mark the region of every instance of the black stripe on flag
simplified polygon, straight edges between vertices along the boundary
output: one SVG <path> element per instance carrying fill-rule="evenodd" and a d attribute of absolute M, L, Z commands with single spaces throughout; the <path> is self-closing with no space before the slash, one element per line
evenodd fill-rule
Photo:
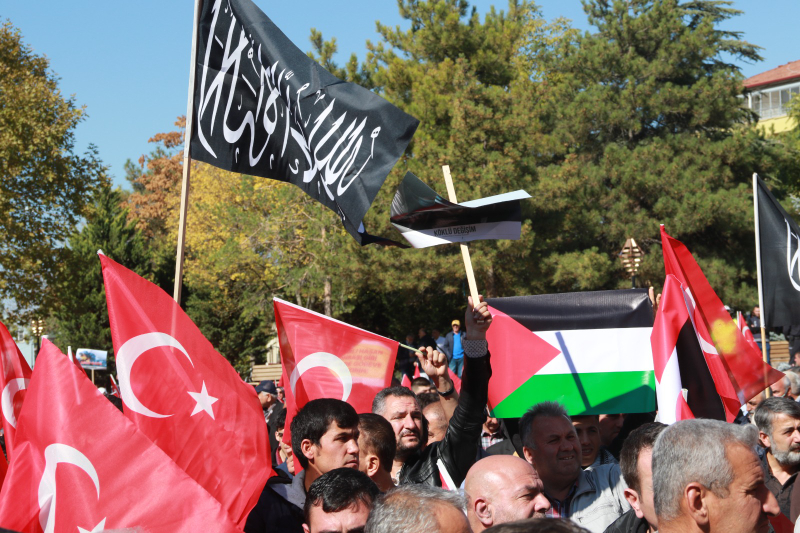
<path fill-rule="evenodd" d="M 489 305 L 511 317 L 531 331 L 547 331 L 593 329 L 649 327 L 653 326 L 653 312 L 647 289 L 629 289 L 621 290 L 550 294 L 486 299 Z"/>
<path fill-rule="evenodd" d="M 687 402 L 695 418 L 706 418 L 726 421 L 725 410 L 708 367 L 705 357 L 701 349 L 691 320 L 687 320 L 680 330 L 676 344 L 676 348 L 682 385 L 687 391 Z"/>
<path fill-rule="evenodd" d="M 782 327 L 800 324 L 800 228 L 796 222 L 792 220 L 761 179 L 757 177 L 757 196 L 761 274 L 761 278 L 764 300 L 762 314 L 768 327 Z"/>

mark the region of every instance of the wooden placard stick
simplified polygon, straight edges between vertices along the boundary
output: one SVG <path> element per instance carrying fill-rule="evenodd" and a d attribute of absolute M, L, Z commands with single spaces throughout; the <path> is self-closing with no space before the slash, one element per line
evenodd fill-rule
<path fill-rule="evenodd" d="M 460 244 L 463 259 L 470 291 L 474 306 L 477 306 L 479 300 L 477 286 L 472 265 L 470 254 L 467 244 Z M 444 165 L 442 168 L 449 199 L 452 203 L 457 203 L 456 195 L 453 184 L 450 172 L 449 165 Z"/>

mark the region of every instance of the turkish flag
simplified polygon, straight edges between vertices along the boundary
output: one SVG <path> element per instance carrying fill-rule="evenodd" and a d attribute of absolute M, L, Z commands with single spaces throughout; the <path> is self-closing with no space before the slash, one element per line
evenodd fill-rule
<path fill-rule="evenodd" d="M 761 353 L 761 349 L 758 345 L 755 340 L 752 332 L 747 324 L 746 320 L 741 312 L 737 311 L 737 326 L 741 332 L 748 344 L 760 353 Z"/>
<path fill-rule="evenodd" d="M 708 282 L 702 271 L 684 244 L 668 235 L 662 224 L 661 229 L 662 245 L 666 274 L 676 276 L 688 299 L 689 313 L 702 351 L 717 391 L 722 400 L 727 421 L 732 422 L 743 404 L 776 381 L 784 375 L 763 362 L 761 353 L 745 340 L 743 335 Z"/>
<path fill-rule="evenodd" d="M 112 338 L 115 350 L 118 382 L 125 413 L 140 430 L 223 505 L 233 521 L 243 528 L 248 514 L 255 505 L 271 470 L 267 430 L 262 409 L 253 387 L 245 383 L 226 359 L 218 353 L 176 302 L 161 289 L 101 254 Z"/>
<path fill-rule="evenodd" d="M 111 529 L 156 532 L 182 532 L 210 531 L 233 533 L 240 531 L 231 521 L 223 506 L 184 472 L 99 393 L 83 372 L 79 371 L 54 345 L 45 338 L 19 420 L 16 452 L 0 495 L 0 526 L 22 532 L 90 532 Z"/>
<path fill-rule="evenodd" d="M 280 347 L 284 383 L 289 385 L 285 390 L 287 412 L 284 441 L 291 442 L 289 434 L 291 419 L 311 399 L 330 398 L 340 399 L 352 405 L 359 414 L 371 412 L 373 398 L 382 389 L 390 386 L 398 346 L 398 342 L 394 341 L 276 298 L 274 298 L 274 309 Z"/>
<path fill-rule="evenodd" d="M 15 445 L 16 425 L 20 410 L 23 403 L 31 376 L 31 370 L 5 325 L 0 322 L 0 382 L 2 418 L 6 450 L 9 460 L 13 459 Z"/>
<path fill-rule="evenodd" d="M 401 382 L 401 386 L 411 389 L 411 382 L 407 375 L 403 374 Z"/>

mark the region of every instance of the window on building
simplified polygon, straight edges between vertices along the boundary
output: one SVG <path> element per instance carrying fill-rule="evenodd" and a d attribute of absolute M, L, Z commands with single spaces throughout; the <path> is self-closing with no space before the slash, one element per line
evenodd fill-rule
<path fill-rule="evenodd" d="M 749 108 L 758 114 L 761 120 L 785 116 L 788 112 L 788 104 L 791 98 L 800 92 L 800 85 L 779 89 L 767 90 L 751 94 L 749 101 Z"/>

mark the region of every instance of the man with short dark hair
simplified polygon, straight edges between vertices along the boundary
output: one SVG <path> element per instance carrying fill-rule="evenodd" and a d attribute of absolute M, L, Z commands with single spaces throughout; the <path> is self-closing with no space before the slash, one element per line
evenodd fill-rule
<path fill-rule="evenodd" d="M 381 492 L 366 474 L 350 468 L 338 468 L 330 471 L 317 478 L 309 487 L 304 507 L 304 522 L 303 527 L 304 533 L 362 533 L 375 500 Z"/>
<path fill-rule="evenodd" d="M 625 490 L 625 495 L 632 508 L 624 514 L 606 529 L 606 533 L 656 533 L 658 526 L 654 508 L 652 474 L 652 450 L 658 436 L 667 426 L 661 423 L 654 422 L 645 424 L 631 432 L 623 444 L 620 455 L 620 466 L 624 480 L 628 486 Z"/>
<path fill-rule="evenodd" d="M 618 463 L 611 453 L 601 446 L 600 424 L 598 415 L 580 415 L 571 417 L 574 426 L 581 446 L 581 468 L 589 468 L 606 464 Z"/>
<path fill-rule="evenodd" d="M 761 402 L 755 411 L 754 420 L 759 432 L 760 439 L 766 449 L 762 462 L 766 477 L 765 483 L 776 498 L 782 512 L 787 518 L 791 517 L 790 507 L 794 485 L 800 470 L 800 404 L 790 398 L 772 397 Z"/>
<path fill-rule="evenodd" d="M 488 381 L 491 373 L 486 332 L 491 323 L 491 314 L 486 303 L 481 301 L 474 308 L 470 297 L 464 320 L 470 325 L 464 343 L 466 358 L 462 388 L 443 440 L 427 446 L 427 438 L 423 434 L 423 414 L 416 396 L 412 391 L 403 387 L 393 387 L 379 391 L 373 402 L 372 411 L 384 417 L 391 423 L 398 441 L 392 473 L 398 484 L 417 483 L 439 486 L 446 484 L 451 488 L 458 488 L 477 457 L 480 431 L 485 419 L 484 408 L 488 400 Z M 455 391 L 453 383 L 448 377 L 446 357 L 440 352 L 427 348 L 418 355 L 426 373 L 432 380 L 444 401 L 452 401 Z"/>
<path fill-rule="evenodd" d="M 435 388 L 429 379 L 422 377 L 416 377 L 411 382 L 411 389 L 415 394 L 419 395 L 425 393 L 435 392 Z"/>
<path fill-rule="evenodd" d="M 466 334 L 462 329 L 460 320 L 456 319 L 451 322 L 451 331 L 446 334 L 446 343 L 449 362 L 449 368 L 460 378 L 463 372 L 464 356 L 464 350 L 463 343 L 466 338 Z"/>
<path fill-rule="evenodd" d="M 620 433 L 624 424 L 625 414 L 599 414 L 598 418 L 600 433 L 600 442 L 603 448 L 609 448 L 614 440 Z"/>
<path fill-rule="evenodd" d="M 555 402 L 543 402 L 534 406 L 523 415 L 519 425 L 525 459 L 533 466 L 544 484 L 544 491 L 552 507 L 546 516 L 567 518 L 595 533 L 602 533 L 613 522 L 631 507 L 623 494 L 626 487 L 617 464 L 604 465 L 588 470 L 580 469 L 581 448 L 574 426 L 564 407 Z"/>
<path fill-rule="evenodd" d="M 695 419 L 676 422 L 667 428 L 657 437 L 652 456 L 654 507 L 660 533 L 733 533 L 756 532 L 765 533 L 770 529 L 769 517 L 778 515 L 780 511 L 776 499 L 764 483 L 764 474 L 760 461 L 753 448 L 757 443 L 757 431 L 752 425 L 737 425 L 715 420 Z"/>
<path fill-rule="evenodd" d="M 359 415 L 359 470 L 369 476 L 383 493 L 394 487 L 391 477 L 391 470 L 396 448 L 396 441 L 393 428 L 385 418 L 372 413 L 363 413 Z"/>
<path fill-rule="evenodd" d="M 340 400 L 332 399 L 316 399 L 308 402 L 295 416 L 290 425 L 293 455 L 296 462 L 305 469 L 296 475 L 289 484 L 284 478 L 274 477 L 270 479 L 246 522 L 244 533 L 263 533 L 280 532 L 299 533 L 303 531 L 303 509 L 308 489 L 317 478 L 330 471 L 342 467 L 358 469 L 359 463 L 358 432 L 358 416 L 352 406 Z"/>

